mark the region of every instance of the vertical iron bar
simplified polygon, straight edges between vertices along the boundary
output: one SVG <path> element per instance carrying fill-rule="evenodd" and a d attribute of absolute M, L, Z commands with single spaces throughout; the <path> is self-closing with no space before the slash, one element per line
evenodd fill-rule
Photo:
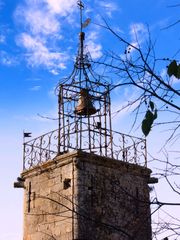
<path fill-rule="evenodd" d="M 25 170 L 25 142 L 23 142 L 23 170 Z"/>
<path fill-rule="evenodd" d="M 25 148 L 26 148 L 25 144 L 24 131 L 23 132 L 23 170 L 25 170 Z"/>
<path fill-rule="evenodd" d="M 144 139 L 144 143 L 145 151 L 145 167 L 147 167 L 147 143 L 146 139 Z"/>
<path fill-rule="evenodd" d="M 58 156 L 60 153 L 60 145 L 61 131 L 61 96 L 62 98 L 61 91 L 62 87 L 61 85 L 59 90 L 58 97 Z"/>
<path fill-rule="evenodd" d="M 104 119 L 105 123 L 104 121 L 105 127 L 104 126 L 105 131 L 104 129 L 105 133 L 104 136 L 105 134 L 105 155 L 107 158 L 107 106 L 106 99 L 106 95 L 104 95 Z"/>
<path fill-rule="evenodd" d="M 76 142 L 76 149 L 78 149 L 78 119 L 76 113 L 75 114 L 75 120 L 74 125 L 75 123 L 75 128 Z M 74 110 L 76 106 L 76 101 L 74 101 Z"/>
<path fill-rule="evenodd" d="M 24 134 L 24 130 L 23 132 L 23 171 L 25 168 L 25 143 Z"/>
<path fill-rule="evenodd" d="M 82 116 L 79 117 L 80 123 L 80 129 L 79 133 L 80 143 L 80 151 L 82 148 Z M 82 64 L 80 60 L 80 68 L 79 76 L 80 82 L 79 87 L 80 85 L 80 90 L 81 92 L 81 87 L 82 73 L 82 65 L 81 64 Z M 80 98 L 80 93 L 79 96 Z"/>
<path fill-rule="evenodd" d="M 92 144 L 92 148 L 96 149 L 94 148 L 96 148 L 95 141 L 95 132 L 93 130 L 93 134 L 92 141 L 93 141 Z M 95 127 L 95 117 L 93 117 L 93 124 L 92 125 L 94 129 Z"/>
<path fill-rule="evenodd" d="M 69 115 L 68 115 L 67 119 L 66 123 L 67 121 L 67 152 L 69 150 L 70 144 L 70 128 Z"/>
<path fill-rule="evenodd" d="M 51 133 L 49 137 L 48 135 L 49 140 L 48 147 L 48 153 L 46 150 L 46 160 L 50 159 L 51 158 L 50 154 L 51 148 L 51 143 L 53 132 L 52 135 Z M 52 150 L 53 150 L 53 149 L 52 148 Z"/>
<path fill-rule="evenodd" d="M 43 136 L 41 136 L 40 139 L 40 151 L 39 155 L 40 155 L 39 163 L 43 162 L 42 161 L 42 153 L 43 149 L 42 148 Z"/>
<path fill-rule="evenodd" d="M 102 115 L 101 110 L 101 106 L 102 108 L 101 103 L 100 101 L 100 112 L 99 119 L 100 125 L 99 132 L 99 136 L 100 150 L 100 156 L 102 156 L 102 135 L 101 137 L 102 133 L 102 128 L 101 123 L 102 125 L 101 120 L 101 113 Z"/>
<path fill-rule="evenodd" d="M 64 104 L 63 93 L 63 89 L 62 92 L 62 96 L 61 94 L 62 98 L 61 96 L 62 110 L 62 117 L 63 127 L 62 125 L 63 131 L 63 152 L 65 152 L 66 145 L 65 138 L 65 123 L 64 108 Z"/>
<path fill-rule="evenodd" d="M 111 156 L 113 159 L 113 143 L 112 128 L 111 113 L 111 102 L 110 95 L 109 84 L 108 87 L 108 96 L 109 110 L 109 121 L 110 133 L 110 137 L 111 151 Z"/>

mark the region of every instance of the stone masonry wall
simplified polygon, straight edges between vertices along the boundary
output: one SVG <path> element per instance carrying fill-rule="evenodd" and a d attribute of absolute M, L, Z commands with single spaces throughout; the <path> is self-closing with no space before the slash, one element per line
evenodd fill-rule
<path fill-rule="evenodd" d="M 24 240 L 115 240 L 151 240 L 151 233 L 150 208 L 148 203 L 149 199 L 149 192 L 147 183 L 150 173 L 149 169 L 107 158 L 100 157 L 93 154 L 78 152 L 74 152 L 59 156 L 52 161 L 47 162 L 42 165 L 22 173 L 22 177 L 25 178 L 24 217 Z"/>
<path fill-rule="evenodd" d="M 72 194 L 73 178 L 72 176 L 73 172 L 72 155 L 69 159 L 68 155 L 59 161 L 51 161 L 44 164 L 43 165 L 23 173 L 22 175 L 25 179 L 25 185 L 26 187 L 24 197 L 24 236 L 23 240 L 48 240 L 52 239 L 61 240 L 59 239 L 68 240 L 72 240 L 73 230 L 73 213 Z"/>
<path fill-rule="evenodd" d="M 150 175 L 150 169 L 145 168 L 115 160 L 100 157 L 93 155 L 86 155 L 76 160 L 76 167 L 78 170 L 77 188 L 78 190 L 76 206 L 77 216 L 77 235 L 77 239 L 90 240 L 128 240 L 132 239 L 137 240 L 151 240 L 151 225 L 149 199 L 149 190 L 147 182 Z"/>

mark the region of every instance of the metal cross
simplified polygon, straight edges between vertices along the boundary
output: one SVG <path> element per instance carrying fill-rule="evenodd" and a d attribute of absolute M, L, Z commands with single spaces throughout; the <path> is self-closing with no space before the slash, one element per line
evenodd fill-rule
<path fill-rule="evenodd" d="M 81 31 L 82 33 L 82 23 L 83 25 L 82 20 L 82 10 L 84 9 L 84 5 L 82 1 L 80 0 L 76 2 L 78 3 L 77 4 L 80 10 L 80 19 Z"/>

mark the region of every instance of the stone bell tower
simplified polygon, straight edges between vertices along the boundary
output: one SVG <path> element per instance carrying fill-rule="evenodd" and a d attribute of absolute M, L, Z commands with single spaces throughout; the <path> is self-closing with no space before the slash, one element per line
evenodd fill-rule
<path fill-rule="evenodd" d="M 83 3 L 78 0 L 81 16 L 81 30 L 79 36 L 79 48 L 73 70 L 69 78 L 57 86 L 58 104 L 59 102 L 58 112 L 59 120 L 58 129 L 24 143 L 24 167 L 21 176 L 15 184 L 15 187 L 24 187 L 24 240 L 120 240 L 151 240 L 151 222 L 148 183 L 152 182 L 150 175 L 151 171 L 146 166 L 146 143 L 144 139 L 134 137 L 112 130 L 111 115 L 111 104 L 109 84 L 92 70 L 89 58 L 89 54 L 84 47 L 85 35 L 83 28 L 88 22 L 83 23 L 82 18 Z"/>

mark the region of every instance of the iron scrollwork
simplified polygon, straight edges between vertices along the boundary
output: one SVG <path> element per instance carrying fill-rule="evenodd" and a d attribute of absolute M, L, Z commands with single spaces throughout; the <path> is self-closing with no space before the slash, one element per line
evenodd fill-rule
<path fill-rule="evenodd" d="M 57 154 L 57 147 L 58 131 L 56 130 L 54 130 L 34 139 L 24 143 L 24 157 L 23 166 L 24 170 L 27 169 L 34 167 L 41 164 L 42 163 L 54 158 Z"/>
<path fill-rule="evenodd" d="M 92 131 L 93 134 L 91 138 L 91 149 L 89 149 L 89 144 L 86 140 L 88 130 L 84 128 L 84 143 L 81 149 L 83 151 L 93 153 L 101 156 L 108 157 L 130 163 L 141 165 L 146 167 L 147 162 L 146 155 L 146 143 L 145 139 L 139 138 L 121 133 L 112 130 L 112 137 L 109 135 L 105 142 L 100 134 L 103 135 L 103 130 L 98 129 L 95 133 Z M 62 152 L 58 152 L 58 129 L 57 129 L 25 143 L 24 144 L 24 170 L 34 167 L 54 158 L 59 154 L 62 154 Z M 75 135 L 77 130 L 75 124 L 71 124 L 69 130 L 65 135 L 60 138 L 60 145 L 65 149 L 64 152 L 70 152 L 78 148 Z M 84 123 L 84 127 L 88 124 Z M 69 131 L 71 133 L 69 136 Z"/>

